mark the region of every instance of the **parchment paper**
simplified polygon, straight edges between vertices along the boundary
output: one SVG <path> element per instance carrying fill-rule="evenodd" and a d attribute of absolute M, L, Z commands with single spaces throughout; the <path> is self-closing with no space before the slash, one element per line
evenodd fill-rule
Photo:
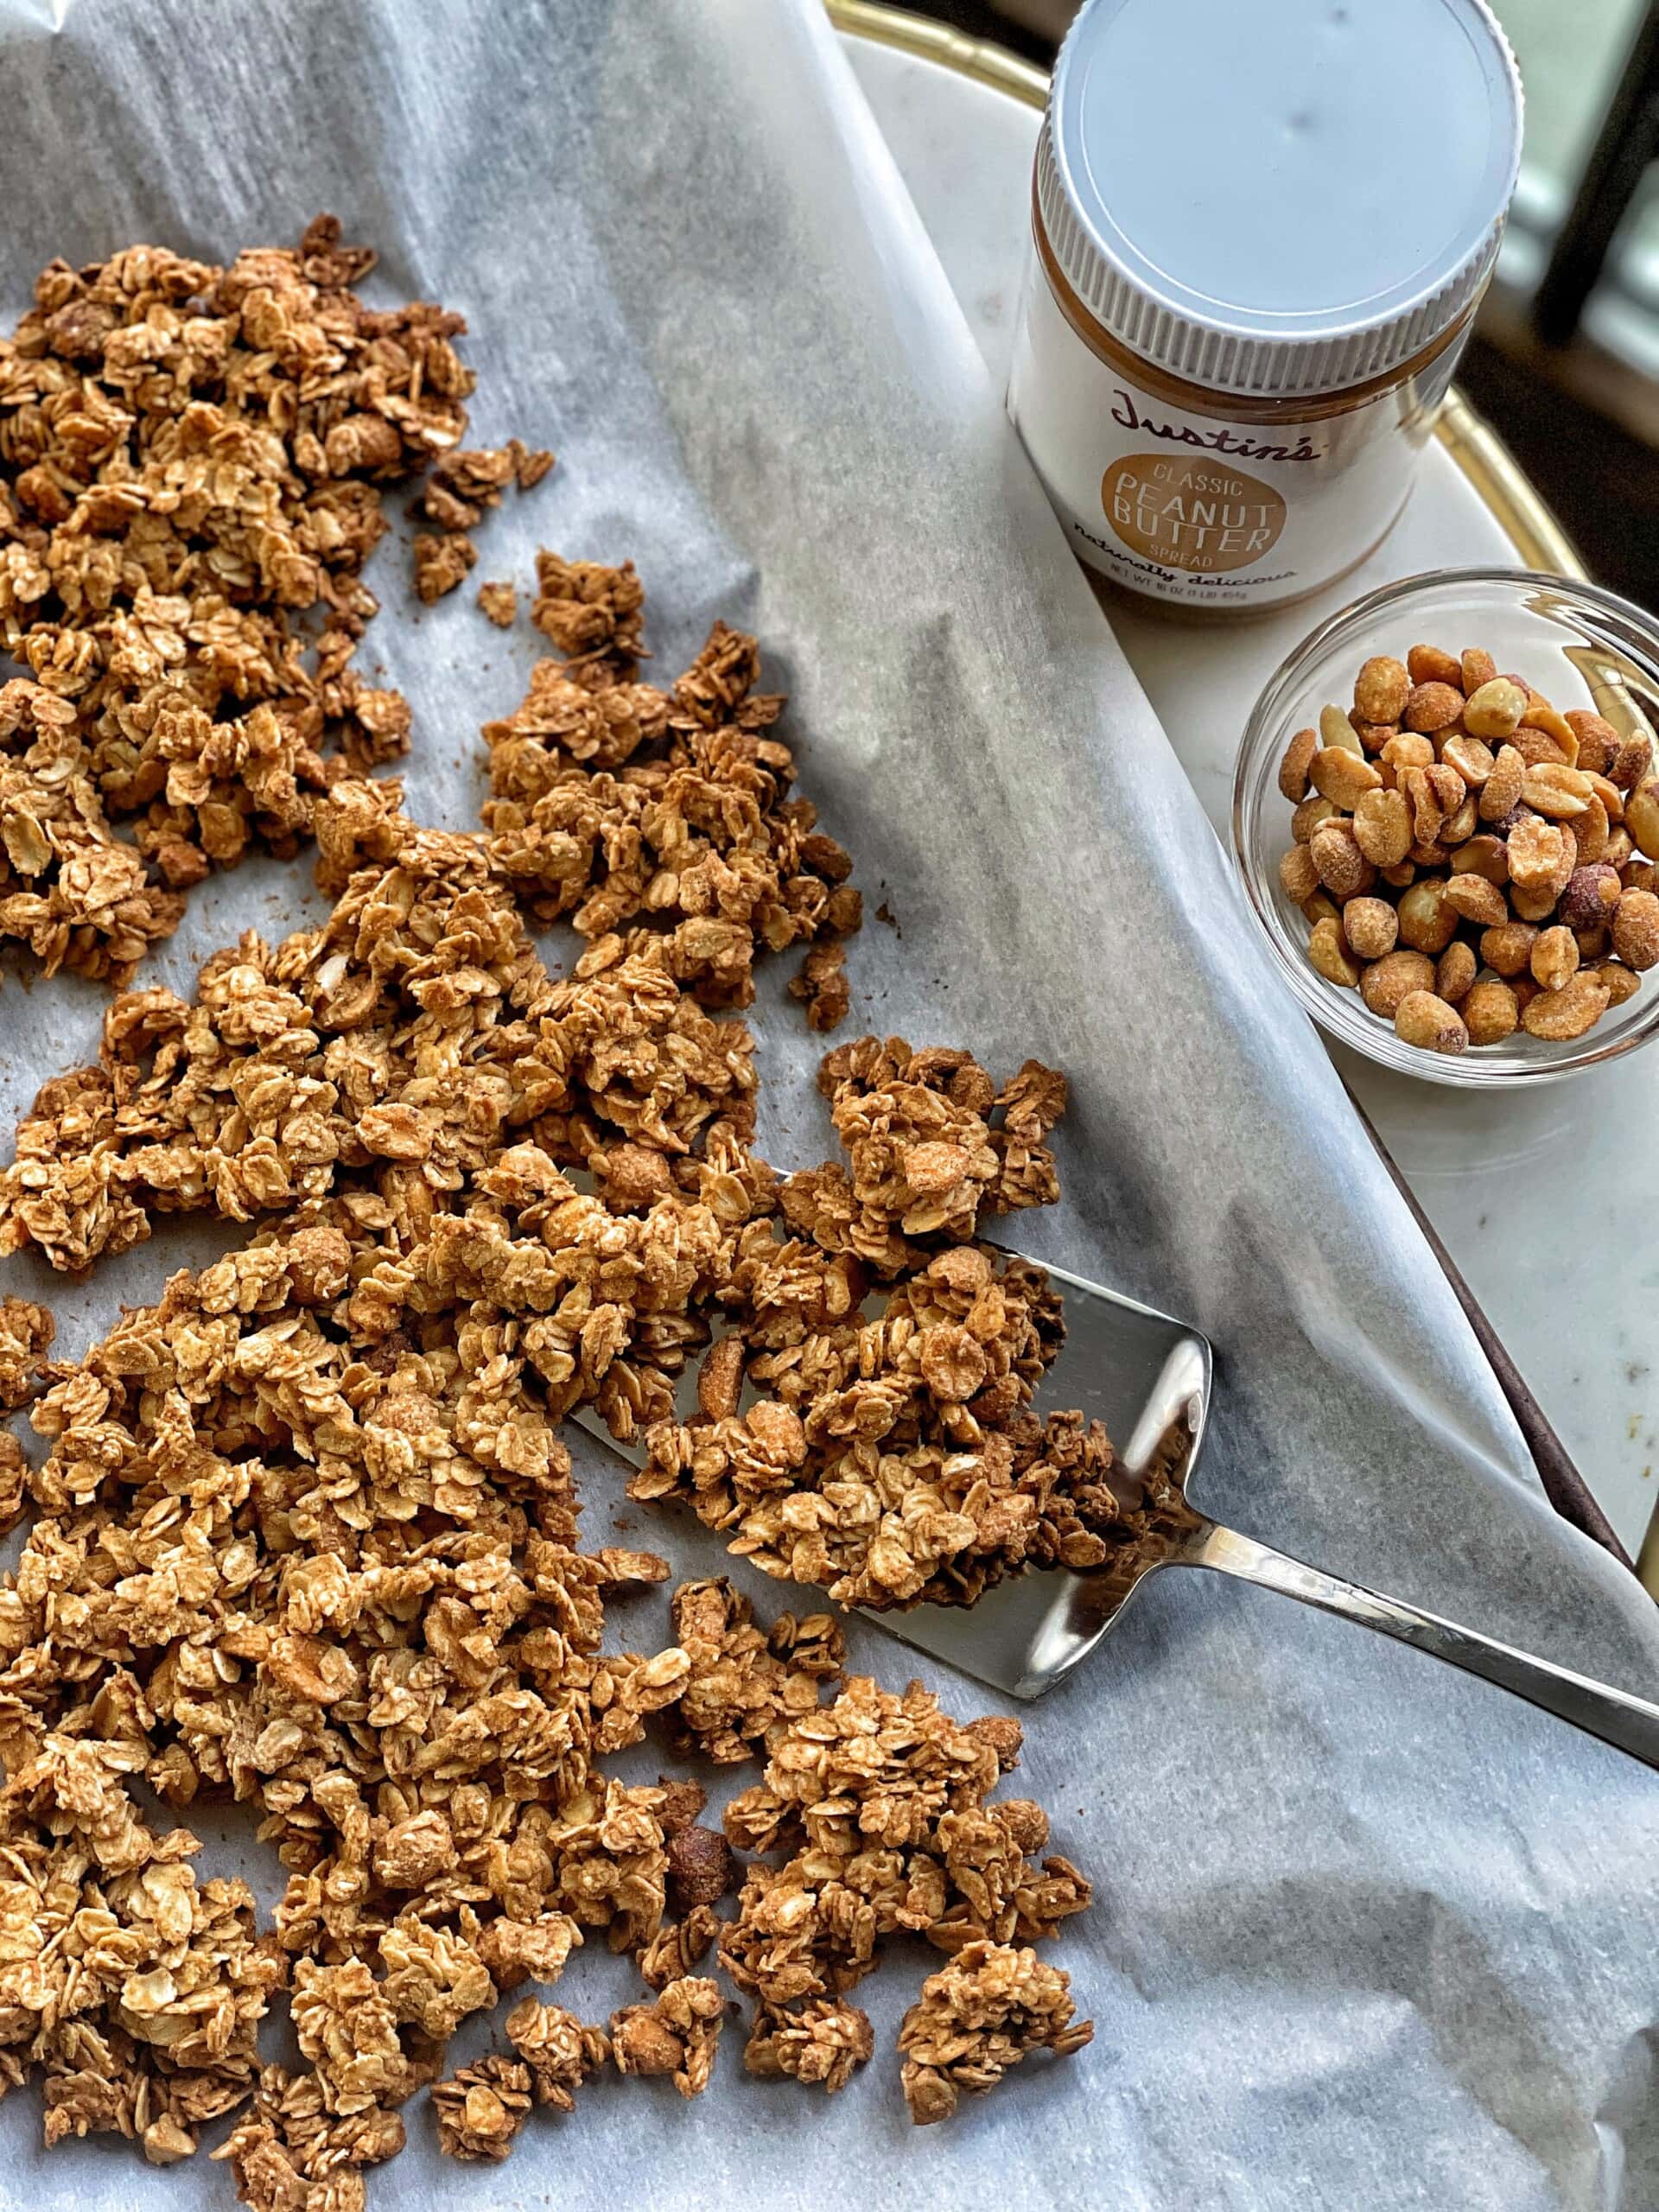
<path fill-rule="evenodd" d="M 1553 1516 L 1451 1295 L 1346 1108 L 1321 1050 L 1249 938 L 1225 861 L 1030 478 L 891 163 L 813 0 L 582 0 L 491 7 L 468 0 L 0 0 L 0 308 L 15 315 L 38 267 L 152 238 L 210 258 L 296 232 L 323 206 L 382 249 L 381 296 L 438 297 L 470 315 L 480 440 L 515 432 L 559 448 L 556 479 L 486 524 L 478 576 L 527 576 L 534 543 L 640 564 L 661 667 L 681 667 L 716 612 L 760 630 L 816 796 L 903 937 L 872 922 L 853 950 L 855 1024 L 970 1046 L 998 1068 L 1034 1051 L 1072 1076 L 1061 1211 L 1017 1224 L 1024 1245 L 1194 1318 L 1219 1344 L 1224 1381 L 1200 1502 L 1289 1548 L 1652 1694 L 1659 1690 L 1659 1620 L 1635 1583 Z M 1659 2206 L 1659 1783 L 1652 1774 L 1448 1669 L 1268 1595 L 1168 1574 L 1093 1664 L 1032 1712 L 1021 1788 L 1053 1808 L 1056 1844 L 1100 1877 L 1100 1902 L 1052 1948 L 1098 2026 L 1093 2047 L 1064 2066 L 1039 2061 L 945 2128 L 915 2133 L 900 2103 L 890 2037 L 930 1958 L 902 1950 L 867 1987 L 879 2056 L 837 2100 L 742 2076 L 734 2023 L 715 2093 L 686 2107 L 662 2083 L 601 2085 L 569 2122 L 537 2119 L 504 2170 L 440 2166 L 423 2102 L 410 2107 L 411 2149 L 369 2184 L 379 2204 L 598 2207 L 986 2204 L 1196 2212 L 1419 2206 L 1466 2212 Z M 365 649 L 416 704 L 411 810 L 458 825 L 476 812 L 478 721 L 517 702 L 532 643 L 488 631 L 464 592 L 422 615 L 405 589 L 406 545 L 388 544 L 371 574 L 387 606 Z M 229 2176 L 202 2160 L 162 2177 L 107 2143 L 40 2153 L 33 2093 L 0 2112 L 5 2202 L 40 2208 L 225 2203 Z M 251 866 L 206 889 L 143 978 L 187 988 L 196 962 L 249 921 L 276 932 L 317 910 L 306 862 Z M 66 979 L 0 999 L 8 1117 L 45 1076 L 91 1056 L 103 995 Z M 59 1309 L 67 1352 L 227 1235 L 176 1224 L 79 1292 L 18 1265 Z M 797 1012 L 761 1014 L 769 1155 L 800 1165 L 828 1148 Z M 855 1623 L 855 1656 L 894 1685 L 919 1670 L 964 1714 L 994 1701 Z M 623 1980 L 589 1946 L 558 1993 L 591 2018 L 622 1999 Z M 636 1537 L 706 1567 L 708 1541 L 659 1519 Z M 1585 1174 L 1618 1174 L 1618 1147 L 1583 1130 Z M 1537 1295 L 1550 1296 L 1549 1249 L 1573 1224 L 1539 1220 Z M 602 1541 L 611 1491 L 594 1476 L 588 1528 Z"/>

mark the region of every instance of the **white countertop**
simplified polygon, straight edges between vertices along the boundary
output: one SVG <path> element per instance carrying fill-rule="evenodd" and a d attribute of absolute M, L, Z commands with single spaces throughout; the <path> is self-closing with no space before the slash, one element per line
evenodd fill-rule
<path fill-rule="evenodd" d="M 1356 1093 L 1627 1548 L 1638 1549 L 1659 1490 L 1659 1256 L 1647 1251 L 1644 1232 L 1659 1201 L 1659 1155 L 1649 1140 L 1659 1112 L 1659 1048 L 1554 1085 L 1491 1098 L 1395 1077 L 1342 1050 L 1335 1054 Z M 1326 594 L 1280 615 L 1206 627 L 1115 606 L 1109 619 L 1218 833 L 1226 840 L 1235 748 L 1250 706 L 1278 662 L 1330 611 L 1385 581 L 1450 563 L 1520 565 L 1514 547 L 1446 451 L 1432 443 L 1406 516 L 1370 561 Z M 848 41 L 856 71 L 995 378 L 1004 383 L 1026 246 L 1036 111 L 922 58 L 854 38 Z"/>

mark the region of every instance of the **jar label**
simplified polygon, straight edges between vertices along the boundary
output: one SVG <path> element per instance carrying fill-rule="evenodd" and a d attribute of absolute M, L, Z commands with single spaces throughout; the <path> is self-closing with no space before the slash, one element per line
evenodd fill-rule
<path fill-rule="evenodd" d="M 1352 567 L 1382 539 L 1404 504 L 1414 461 L 1459 352 L 1448 345 L 1421 377 L 1333 411 L 1257 423 L 1186 407 L 1144 389 L 1127 367 L 1102 358 L 1068 321 L 1035 255 L 1029 266 L 1007 403 L 1019 433 L 1080 558 L 1130 589 L 1180 604 L 1263 607 L 1315 589 Z"/>
<path fill-rule="evenodd" d="M 1287 516 L 1285 499 L 1260 478 L 1185 457 L 1138 451 L 1115 461 L 1102 477 L 1102 510 L 1118 538 L 1135 554 L 1184 574 L 1230 574 L 1266 557 L 1279 541 Z"/>

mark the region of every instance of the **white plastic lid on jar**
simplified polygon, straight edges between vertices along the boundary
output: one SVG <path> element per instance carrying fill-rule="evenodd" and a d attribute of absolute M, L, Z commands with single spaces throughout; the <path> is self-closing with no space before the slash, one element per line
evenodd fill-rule
<path fill-rule="evenodd" d="M 1103 327 L 1141 358 L 1214 391 L 1264 396 L 1333 392 L 1387 373 L 1429 346 L 1477 297 L 1493 263 L 1520 162 L 1522 92 L 1512 54 L 1485 0 L 1090 0 L 1076 19 L 1058 60 L 1036 166 L 1039 208 L 1051 250 L 1069 285 Z"/>

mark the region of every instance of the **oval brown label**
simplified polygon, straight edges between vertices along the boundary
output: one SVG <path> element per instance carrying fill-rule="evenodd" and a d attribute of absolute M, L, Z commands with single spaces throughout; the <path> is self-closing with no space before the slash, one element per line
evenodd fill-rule
<path fill-rule="evenodd" d="M 1240 471 L 1206 460 L 1138 453 L 1118 459 L 1105 471 L 1100 493 L 1105 517 L 1117 537 L 1131 550 L 1166 567 L 1189 573 L 1225 573 L 1260 560 L 1277 543 L 1287 518 L 1286 502 L 1274 486 Z"/>

